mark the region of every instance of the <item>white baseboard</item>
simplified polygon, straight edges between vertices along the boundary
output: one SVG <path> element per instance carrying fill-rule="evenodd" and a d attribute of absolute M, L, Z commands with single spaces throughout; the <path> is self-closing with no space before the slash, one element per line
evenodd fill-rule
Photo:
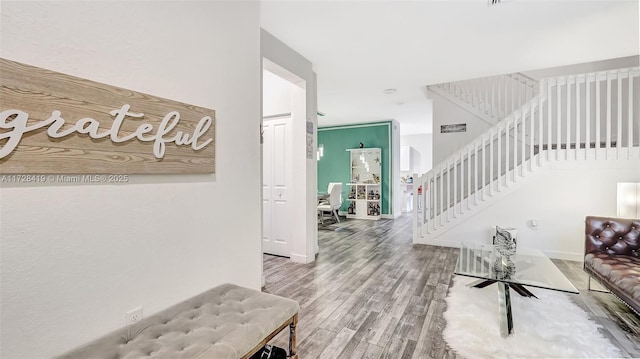
<path fill-rule="evenodd" d="M 462 242 L 460 241 L 451 241 L 435 239 L 429 240 L 423 237 L 422 240 L 418 240 L 416 244 L 422 244 L 436 246 L 449 247 L 456 248 L 460 248 Z"/>
<path fill-rule="evenodd" d="M 566 260 L 582 262 L 584 261 L 584 254 L 582 253 L 566 252 L 562 251 L 542 250 L 542 252 L 550 258 Z"/>
<path fill-rule="evenodd" d="M 546 256 L 550 258 L 557 259 L 575 261 L 582 262 L 584 259 L 584 254 L 580 253 L 560 251 L 546 250 L 540 249 Z M 456 241 L 450 241 L 434 239 L 432 240 L 425 240 L 423 237 L 422 240 L 418 240 L 416 244 L 420 244 L 438 246 L 447 247 L 460 248 L 462 242 Z"/>
<path fill-rule="evenodd" d="M 311 262 L 314 260 L 308 260 L 309 258 L 305 255 L 296 254 L 292 252 L 290 256 L 291 261 L 298 263 L 301 263 L 306 264 Z"/>

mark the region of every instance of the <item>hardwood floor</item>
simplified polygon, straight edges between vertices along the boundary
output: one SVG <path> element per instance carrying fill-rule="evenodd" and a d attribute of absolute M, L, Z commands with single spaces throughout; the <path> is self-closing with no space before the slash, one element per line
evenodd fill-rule
<path fill-rule="evenodd" d="M 460 358 L 442 339 L 445 322 L 442 315 L 446 308 L 445 299 L 450 285 L 459 250 L 451 248 L 412 244 L 411 216 L 404 216 L 394 220 L 369 221 L 365 220 L 345 220 L 338 224 L 319 227 L 319 253 L 315 262 L 305 265 L 292 263 L 288 258 L 264 255 L 265 291 L 297 300 L 301 306 L 297 335 L 299 358 Z M 629 357 L 640 357 L 640 320 L 609 294 L 586 291 L 586 274 L 582 272 L 581 263 L 557 260 L 556 264 L 582 293 L 574 296 L 574 301 L 589 313 L 603 326 L 603 333 Z M 273 340 L 277 346 L 287 347 L 288 334 L 283 333 Z"/>

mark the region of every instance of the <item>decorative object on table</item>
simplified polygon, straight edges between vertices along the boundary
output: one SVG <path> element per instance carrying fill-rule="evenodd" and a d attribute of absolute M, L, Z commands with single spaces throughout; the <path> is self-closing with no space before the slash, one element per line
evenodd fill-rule
<path fill-rule="evenodd" d="M 535 300 L 517 295 L 511 296 L 514 320 L 521 324 L 507 340 L 500 335 L 499 324 L 495 319 L 498 315 L 499 309 L 496 303 L 496 290 L 478 290 L 468 286 L 475 278 L 455 277 L 446 299 L 446 311 L 443 315 L 446 322 L 443 337 L 449 347 L 462 357 L 471 358 L 614 358 L 624 357 L 621 352 L 604 336 L 594 321 L 564 293 L 533 288 L 534 294 L 539 298 Z"/>
<path fill-rule="evenodd" d="M 361 141 L 359 144 L 359 148 L 364 148 L 364 145 Z"/>
<path fill-rule="evenodd" d="M 373 180 L 376 183 L 380 183 L 380 176 L 376 175 L 377 174 L 372 174 Z"/>
<path fill-rule="evenodd" d="M 517 231 L 515 228 L 511 228 L 495 226 L 495 233 L 493 237 L 493 244 L 496 251 L 501 255 L 507 257 L 514 255 L 516 253 L 517 245 L 517 241 L 516 237 Z"/>
<path fill-rule="evenodd" d="M 516 272 L 516 267 L 515 263 L 511 259 L 511 257 L 501 256 L 497 256 L 493 264 L 493 270 L 497 280 L 501 280 L 510 279 Z"/>

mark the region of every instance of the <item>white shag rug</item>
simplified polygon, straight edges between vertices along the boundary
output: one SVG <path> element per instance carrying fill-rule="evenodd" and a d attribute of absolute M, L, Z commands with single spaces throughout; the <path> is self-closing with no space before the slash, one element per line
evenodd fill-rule
<path fill-rule="evenodd" d="M 511 289 L 511 299 L 514 328 L 514 333 L 505 339 L 500 336 L 500 325 L 497 283 L 481 289 L 465 286 L 476 279 L 456 276 L 447 298 L 447 309 L 444 315 L 446 327 L 443 333 L 444 338 L 450 347 L 465 358 L 622 358 L 621 352 L 606 338 L 598 331 L 599 325 L 589 319 L 589 315 L 572 302 L 565 293 L 542 289 L 527 287 L 539 299 L 522 297 Z"/>

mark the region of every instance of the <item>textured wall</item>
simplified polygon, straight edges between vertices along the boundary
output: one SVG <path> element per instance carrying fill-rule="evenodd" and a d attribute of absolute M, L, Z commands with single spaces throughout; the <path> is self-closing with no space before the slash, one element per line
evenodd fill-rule
<path fill-rule="evenodd" d="M 259 4 L 251 2 L 226 3 L 216 2 L 16 2 L 2 1 L 2 57 L 166 98 L 215 109 L 217 118 L 216 175 L 133 175 L 129 183 L 117 185 L 65 184 L 29 185 L 3 185 L 0 190 L 1 358 L 39 358 L 52 356 L 123 325 L 125 312 L 140 305 L 147 315 L 227 281 L 259 290 L 261 281 L 260 216 L 260 53 Z"/>

